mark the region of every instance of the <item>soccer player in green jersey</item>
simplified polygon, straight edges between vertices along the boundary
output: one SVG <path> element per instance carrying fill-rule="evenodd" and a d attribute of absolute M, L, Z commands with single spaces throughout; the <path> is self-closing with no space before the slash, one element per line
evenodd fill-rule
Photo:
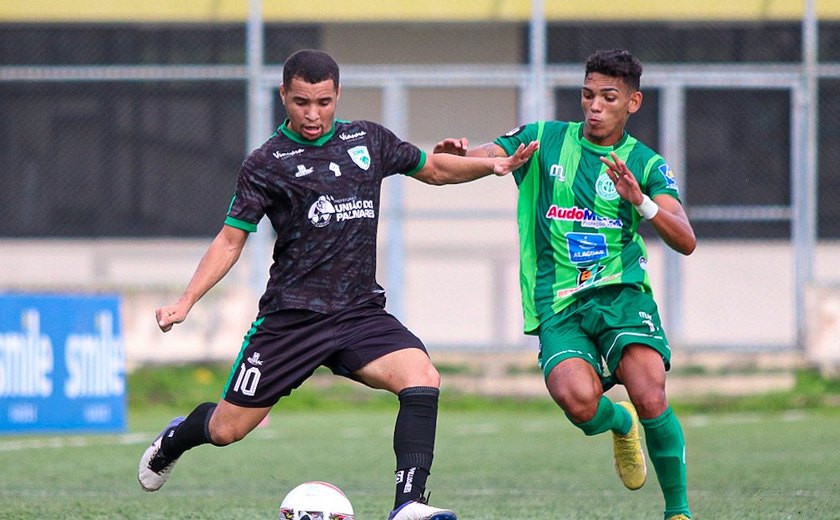
<path fill-rule="evenodd" d="M 598 51 L 587 59 L 581 96 L 583 122 L 540 121 L 521 126 L 489 143 L 468 150 L 467 139 L 444 139 L 435 148 L 435 152 L 481 157 L 510 156 L 520 144 L 538 140 L 541 146 L 531 159 L 513 174 L 519 190 L 517 215 L 520 239 L 520 277 L 526 333 L 540 336 L 539 361 L 549 393 L 573 424 L 589 436 L 612 431 L 616 469 L 626 488 L 639 489 L 646 481 L 646 464 L 639 431 L 643 427 L 646 446 L 665 499 L 664 517 L 668 520 L 685 520 L 691 516 L 688 504 L 683 430 L 666 397 L 665 375 L 670 366 L 670 350 L 653 296 L 647 271 L 648 255 L 637 227 L 646 219 L 668 246 L 687 256 L 697 246 L 694 232 L 682 207 L 675 177 L 663 158 L 624 130 L 629 117 L 641 108 L 643 95 L 639 90 L 642 64 L 626 50 Z M 631 401 L 615 403 L 602 394 L 615 383 L 623 384 Z"/>

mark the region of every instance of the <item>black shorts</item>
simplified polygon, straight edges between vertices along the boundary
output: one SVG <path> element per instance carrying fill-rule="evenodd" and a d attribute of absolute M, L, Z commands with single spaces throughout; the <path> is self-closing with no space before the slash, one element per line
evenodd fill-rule
<path fill-rule="evenodd" d="M 244 407 L 269 407 L 301 385 L 320 366 L 327 366 L 335 374 L 347 377 L 370 362 L 392 352 L 407 348 L 417 348 L 426 351 L 422 342 L 393 316 L 376 304 L 370 303 L 346 309 L 337 314 L 329 315 L 307 310 L 282 310 L 257 318 L 245 336 L 239 355 L 234 363 L 222 396 L 227 402 Z"/>

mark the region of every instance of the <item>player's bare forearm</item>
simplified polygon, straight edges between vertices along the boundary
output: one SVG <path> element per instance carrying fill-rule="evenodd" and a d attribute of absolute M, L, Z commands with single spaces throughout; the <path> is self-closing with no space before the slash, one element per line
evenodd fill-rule
<path fill-rule="evenodd" d="M 696 239 L 694 231 L 682 206 L 676 199 L 668 195 L 658 195 L 653 201 L 660 207 L 654 217 L 649 221 L 663 241 L 671 248 L 684 255 L 690 255 L 696 247 Z"/>
<path fill-rule="evenodd" d="M 507 155 L 501 147 L 491 142 L 485 143 L 467 151 L 467 156 L 474 157 L 485 157 L 489 158 L 506 157 Z"/>
<path fill-rule="evenodd" d="M 414 178 L 428 184 L 435 185 L 443 185 L 463 183 L 476 180 L 494 173 L 495 165 L 493 161 L 486 158 L 461 156 L 444 153 L 435 153 L 427 156 L 427 161 L 423 168 L 415 174 Z"/>
<path fill-rule="evenodd" d="M 173 304 L 157 309 L 155 314 L 158 325 L 163 332 L 168 332 L 174 324 L 183 322 L 196 302 L 202 297 L 226 275 L 238 259 L 247 239 L 247 233 L 229 226 L 225 226 L 215 238 L 200 261 L 186 289 L 179 299 Z"/>
<path fill-rule="evenodd" d="M 487 158 L 506 157 L 507 155 L 503 149 L 497 145 L 491 142 L 485 143 L 471 149 L 469 147 L 469 141 L 465 138 L 446 138 L 437 143 L 432 151 L 436 154 L 446 153 L 447 154 L 472 157 L 483 157 Z"/>
<path fill-rule="evenodd" d="M 216 236 L 200 262 L 188 286 L 181 298 L 191 304 L 196 302 L 224 277 L 238 260 L 247 238 L 247 232 L 228 226 L 224 226 L 220 233 Z"/>
<path fill-rule="evenodd" d="M 537 140 L 526 145 L 522 143 L 512 156 L 494 154 L 493 158 L 483 154 L 472 154 L 468 153 L 466 157 L 443 152 L 434 153 L 428 156 L 426 163 L 422 169 L 414 175 L 414 178 L 428 184 L 437 185 L 455 184 L 469 182 L 493 174 L 500 176 L 506 175 L 520 167 L 528 161 L 539 147 Z M 439 146 L 434 147 L 438 150 Z"/>

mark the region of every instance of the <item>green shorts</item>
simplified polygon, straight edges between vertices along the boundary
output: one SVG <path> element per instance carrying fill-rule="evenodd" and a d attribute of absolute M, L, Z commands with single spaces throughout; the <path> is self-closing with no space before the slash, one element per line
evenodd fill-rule
<path fill-rule="evenodd" d="M 558 363 L 568 358 L 581 358 L 589 362 L 602 379 L 606 389 L 619 381 L 613 376 L 625 347 L 632 344 L 642 344 L 650 346 L 662 356 L 667 371 L 670 367 L 670 349 L 661 322 L 656 303 L 650 295 L 630 286 L 614 285 L 597 290 L 544 321 L 539 328 L 540 351 L 538 360 L 545 378 Z"/>

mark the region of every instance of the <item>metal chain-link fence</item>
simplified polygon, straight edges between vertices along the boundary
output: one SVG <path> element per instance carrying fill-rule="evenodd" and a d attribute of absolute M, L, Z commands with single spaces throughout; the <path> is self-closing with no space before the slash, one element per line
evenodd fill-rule
<path fill-rule="evenodd" d="M 67 25 L 34 24 L 0 26 L 0 240 L 65 238 L 79 241 L 104 238 L 207 239 L 218 231 L 248 144 L 246 42 L 245 28 L 234 25 Z M 795 99 L 789 79 L 801 66 L 802 28 L 795 22 L 553 24 L 548 25 L 547 58 L 550 78 L 560 78 L 568 68 L 582 80 L 582 63 L 595 48 L 629 47 L 645 63 L 643 110 L 631 118 L 629 131 L 660 152 L 668 144 L 667 114 L 675 87 L 684 103 L 683 196 L 701 242 L 718 245 L 729 260 L 705 269 L 702 281 L 688 280 L 686 286 L 701 287 L 700 294 L 689 296 L 682 339 L 691 344 L 791 346 L 796 340 L 789 306 L 748 313 L 773 294 L 789 300 L 791 279 L 776 289 L 768 267 L 791 271 L 793 189 L 797 147 L 793 135 Z M 840 23 L 824 22 L 820 23 L 818 140 L 817 237 L 823 245 L 840 238 L 840 178 L 832 172 L 840 149 L 840 95 Z M 323 25 L 265 26 L 265 66 L 274 77 L 286 56 L 298 48 L 332 46 L 340 55 L 349 34 L 365 44 L 375 40 L 376 25 L 340 32 L 340 37 L 326 38 Z M 376 105 L 368 111 L 387 113 L 395 79 L 388 67 L 400 68 L 408 89 L 416 75 L 448 70 L 439 64 L 418 64 L 415 70 L 380 57 L 375 44 L 356 57 L 346 87 L 373 92 Z M 732 261 L 745 258 L 746 244 L 782 251 L 769 260 L 759 255 L 747 269 L 762 276 L 761 291 L 725 297 L 753 322 L 750 331 L 708 338 L 704 326 L 713 329 L 734 312 L 717 306 L 729 282 L 724 271 Z M 517 79 L 495 86 L 492 78 L 520 77 L 528 60 L 524 44 L 520 55 L 504 63 L 472 63 L 456 81 L 439 74 L 438 89 L 470 89 L 478 96 L 502 87 L 523 95 Z M 574 120 L 580 116 L 578 79 L 553 84 L 552 111 L 558 119 Z M 410 113 L 408 138 L 425 128 L 445 128 L 434 110 L 435 97 L 413 93 L 431 105 Z M 390 47 L 380 54 L 394 57 L 397 28 L 381 39 Z M 273 125 L 283 120 L 282 108 L 273 87 Z M 763 84 L 755 86 L 750 80 L 754 67 L 761 67 Z M 500 330 L 514 329 L 495 321 L 482 343 Z M 507 269 L 506 260 L 498 255 L 492 277 Z M 706 73 L 715 77 L 715 82 L 687 82 Z M 837 273 L 825 267 L 817 275 L 830 281 Z M 458 31 L 452 27 L 423 29 L 433 38 L 436 31 Z M 490 200 L 485 214 L 493 217 L 496 201 Z M 458 256 L 480 257 L 461 248 Z M 521 41 L 527 41 L 527 27 L 520 29 Z M 511 125 L 487 131 L 499 135 Z M 773 71 L 778 70 L 779 84 L 772 84 Z M 383 213 L 384 228 L 394 223 Z M 451 66 L 460 62 L 458 53 L 453 53 Z M 483 109 L 480 99 L 471 112 Z"/>

